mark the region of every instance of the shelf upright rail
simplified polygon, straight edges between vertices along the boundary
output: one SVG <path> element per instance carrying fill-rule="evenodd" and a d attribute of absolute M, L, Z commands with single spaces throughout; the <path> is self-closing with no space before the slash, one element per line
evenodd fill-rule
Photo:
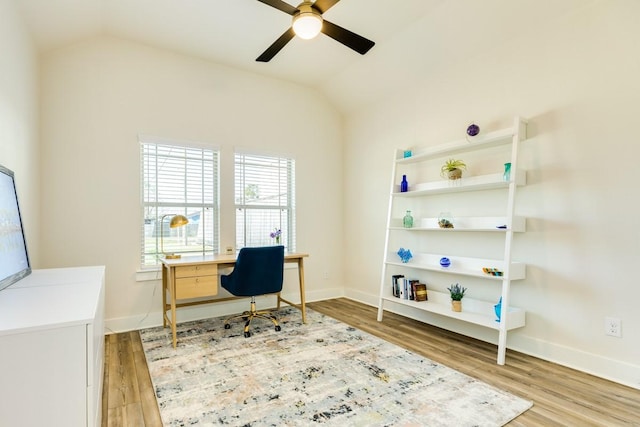
<path fill-rule="evenodd" d="M 511 152 L 511 161 L 510 174 L 507 204 L 507 228 L 505 236 L 504 253 L 504 267 L 501 294 L 501 311 L 498 341 L 498 347 L 497 364 L 504 365 L 506 358 L 507 333 L 508 329 L 508 311 L 510 299 L 511 275 L 512 247 L 514 233 L 513 228 L 513 222 L 515 206 L 516 189 L 517 187 L 515 178 L 518 171 L 518 160 L 519 142 L 526 139 L 526 122 L 519 117 L 514 118 Z"/>
<path fill-rule="evenodd" d="M 394 156 L 392 164 L 392 168 L 390 184 L 389 195 L 387 218 L 384 247 L 380 288 L 379 293 L 379 303 L 378 308 L 377 321 L 382 321 L 384 308 L 384 299 L 380 298 L 383 295 L 387 272 L 387 260 L 389 248 L 389 240 L 392 216 L 393 200 L 395 191 L 395 184 L 397 168 L 397 160 L 400 150 L 394 150 Z"/>

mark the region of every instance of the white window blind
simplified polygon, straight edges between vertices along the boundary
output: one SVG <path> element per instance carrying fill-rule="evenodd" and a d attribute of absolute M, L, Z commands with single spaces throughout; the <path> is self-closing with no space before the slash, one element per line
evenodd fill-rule
<path fill-rule="evenodd" d="M 280 244 L 284 245 L 287 251 L 295 251 L 295 160 L 290 158 L 235 152 L 235 194 L 236 216 L 236 248 L 271 245 L 276 243 L 276 239 L 271 235 L 280 229 Z"/>
<path fill-rule="evenodd" d="M 141 138 L 141 186 L 143 217 L 141 245 L 141 268 L 156 266 L 162 253 L 162 242 L 166 253 L 192 254 L 217 252 L 219 237 L 219 176 L 218 172 L 219 152 L 210 148 L 190 146 L 164 141 L 160 143 L 148 138 Z M 190 221 L 185 227 L 169 228 L 170 220 L 176 214 L 184 215 Z"/>

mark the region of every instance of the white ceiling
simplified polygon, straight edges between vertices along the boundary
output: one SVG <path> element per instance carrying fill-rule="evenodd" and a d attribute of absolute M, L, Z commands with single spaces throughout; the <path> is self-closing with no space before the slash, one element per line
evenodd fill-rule
<path fill-rule="evenodd" d="M 326 19 L 374 41 L 376 45 L 364 56 L 323 35 L 308 41 L 294 38 L 268 63 L 258 63 L 254 59 L 291 26 L 291 16 L 255 0 L 15 0 L 40 51 L 45 52 L 97 35 L 110 35 L 180 52 L 256 73 L 319 88 L 341 109 L 348 110 L 390 89 L 408 77 L 407 73 L 417 73 L 440 62 L 446 62 L 493 43 L 510 39 L 522 29 L 561 11 L 589 3 L 583 0 L 341 0 L 323 15 Z M 294 0 L 287 0 L 293 6 L 299 3 Z"/>

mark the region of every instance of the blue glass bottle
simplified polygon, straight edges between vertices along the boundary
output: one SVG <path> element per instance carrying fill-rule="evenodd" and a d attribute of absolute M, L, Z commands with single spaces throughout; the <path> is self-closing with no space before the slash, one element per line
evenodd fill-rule
<path fill-rule="evenodd" d="M 400 191 L 403 192 L 407 192 L 408 190 L 408 183 L 405 175 L 404 174 L 400 185 Z"/>

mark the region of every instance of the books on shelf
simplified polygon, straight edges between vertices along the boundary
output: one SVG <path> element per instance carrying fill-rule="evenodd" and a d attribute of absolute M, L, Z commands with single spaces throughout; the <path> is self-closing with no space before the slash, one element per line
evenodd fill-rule
<path fill-rule="evenodd" d="M 406 278 L 402 275 L 398 274 L 399 275 L 392 275 L 392 295 L 398 298 L 407 300 L 424 301 L 428 300 L 426 285 L 419 283 L 419 280 Z"/>

